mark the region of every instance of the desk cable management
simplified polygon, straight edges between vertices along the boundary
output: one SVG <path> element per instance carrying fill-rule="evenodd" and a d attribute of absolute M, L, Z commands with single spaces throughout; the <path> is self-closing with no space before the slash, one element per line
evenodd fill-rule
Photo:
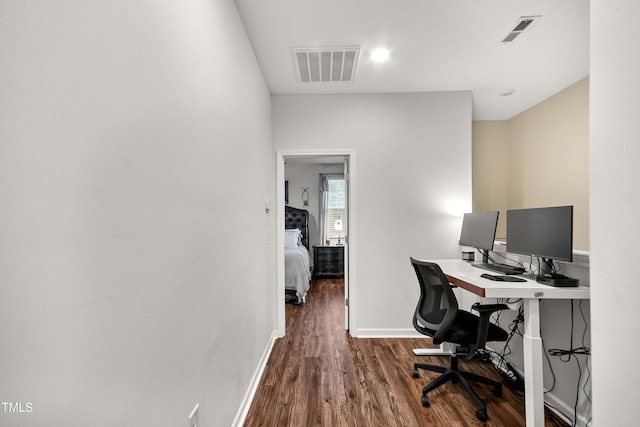
<path fill-rule="evenodd" d="M 514 260 L 499 252 L 491 251 L 494 254 L 499 256 L 505 261 L 510 261 L 521 267 L 526 269 L 523 262 Z M 541 259 L 538 257 L 536 257 L 538 263 L 534 271 L 533 256 L 530 256 L 529 263 L 531 270 L 531 274 L 535 271 L 540 271 Z M 557 273 L 561 270 L 554 261 L 553 266 L 553 273 Z M 488 259 L 492 262 L 498 264 L 495 258 L 491 256 L 487 252 Z M 540 274 L 542 273 L 537 273 Z"/>
<path fill-rule="evenodd" d="M 549 356 L 558 357 L 559 360 L 565 363 L 569 363 L 574 356 L 579 373 L 574 406 L 574 414 L 572 427 L 577 426 L 578 410 L 578 403 L 580 391 L 580 382 L 583 372 L 577 355 L 586 355 L 585 365 L 587 376 L 582 387 L 583 392 L 590 405 L 592 402 L 590 395 L 586 388 L 591 379 L 591 373 L 589 367 L 589 359 L 591 355 L 591 349 L 585 345 L 585 341 L 588 324 L 582 306 L 583 300 L 579 300 L 578 306 L 584 325 L 585 325 L 582 334 L 582 346 L 573 348 L 574 316 L 574 304 L 575 300 L 570 299 L 571 308 L 570 349 L 559 349 L 555 348 L 546 350 L 544 343 L 544 339 L 542 339 L 542 345 L 552 376 L 553 380 L 551 388 L 545 391 L 545 393 L 551 392 L 555 387 L 556 379 Z M 589 426 L 592 420 L 590 416 L 585 425 Z M 559 409 L 549 405 L 558 412 L 562 413 Z"/>
<path fill-rule="evenodd" d="M 496 259 L 490 255 L 490 252 L 504 259 L 502 260 L 515 262 L 517 266 L 519 266 L 523 268 L 525 268 L 522 262 L 513 260 L 508 257 L 505 255 L 499 252 L 493 251 L 492 251 L 488 252 L 487 251 L 487 256 L 490 261 L 496 264 L 500 264 L 496 261 Z"/>
<path fill-rule="evenodd" d="M 522 395 L 524 388 L 524 381 L 505 358 L 512 353 L 510 346 L 511 339 L 518 334 L 522 338 L 523 334 L 519 326 L 524 324 L 524 316 L 522 304 L 520 305 L 515 318 L 509 323 L 508 336 L 501 351 L 485 350 L 480 354 L 481 360 L 493 362 L 495 368 L 503 377 L 506 385 Z M 571 332 L 569 349 L 546 349 L 541 335 L 543 349 L 552 377 L 552 386 L 543 392 L 548 393 L 555 389 L 556 377 L 551 363 L 550 356 L 557 357 L 564 363 L 570 362 L 575 356 L 579 372 L 572 427 L 577 425 L 577 411 L 580 389 L 580 381 L 583 373 L 577 355 L 585 355 L 588 359 L 591 354 L 590 349 L 585 344 L 586 333 L 588 324 L 582 306 L 583 300 L 579 300 L 578 307 L 585 326 L 582 335 L 582 346 L 573 348 L 574 318 L 574 300 L 571 299 Z M 590 381 L 591 375 L 587 358 L 585 364 L 588 376 L 583 385 L 582 390 L 590 404 L 592 398 L 586 388 Z M 500 299 L 498 301 L 512 307 L 522 300 Z M 557 408 L 545 401 L 545 404 L 570 421 L 570 418 L 565 415 Z M 493 319 L 496 324 L 500 323 L 501 312 L 496 312 Z M 590 426 L 592 420 L 591 416 L 585 425 Z"/>
<path fill-rule="evenodd" d="M 509 345 L 512 338 L 516 335 L 522 336 L 519 326 L 524 323 L 524 316 L 521 304 L 518 309 L 518 313 L 515 318 L 510 322 L 508 336 L 501 351 L 497 352 L 493 350 L 487 349 L 479 350 L 480 360 L 492 362 L 494 367 L 499 374 L 503 377 L 505 384 L 515 392 L 521 395 L 524 395 L 524 382 L 521 376 L 515 370 L 505 357 L 512 353 L 512 351 Z M 499 324 L 500 319 L 502 312 L 495 312 L 493 322 Z M 499 299 L 499 302 L 511 305 L 518 301 L 512 301 L 509 299 Z"/>

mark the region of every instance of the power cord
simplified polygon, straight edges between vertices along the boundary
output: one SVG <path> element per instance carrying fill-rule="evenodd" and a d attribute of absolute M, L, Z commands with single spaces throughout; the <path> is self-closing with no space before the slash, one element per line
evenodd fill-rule
<path fill-rule="evenodd" d="M 552 386 L 543 392 L 548 393 L 555 389 L 556 381 L 556 376 L 551 363 L 550 356 L 559 358 L 562 362 L 567 363 L 575 358 L 579 372 L 572 426 L 575 427 L 578 419 L 578 403 L 580 391 L 580 383 L 583 373 L 578 356 L 583 355 L 587 357 L 585 364 L 587 376 L 582 387 L 583 392 L 587 400 L 592 403 L 587 387 L 591 379 L 589 364 L 591 349 L 585 345 L 588 323 L 582 305 L 584 300 L 579 300 L 578 306 L 581 317 L 585 326 L 582 333 L 582 346 L 574 348 L 573 337 L 575 324 L 574 315 L 575 300 L 571 299 L 571 315 L 570 344 L 569 349 L 559 349 L 555 348 L 547 350 L 544 342 L 543 335 L 541 330 L 542 347 L 552 376 Z M 515 335 L 523 336 L 520 327 L 524 322 L 524 315 L 522 306 L 520 305 L 517 315 L 510 323 L 508 327 L 508 336 L 501 351 L 485 350 L 483 352 L 489 353 L 495 368 L 503 377 L 506 385 L 516 391 L 524 391 L 524 382 L 505 358 L 512 353 L 510 342 Z M 545 402 L 545 404 L 567 419 L 571 420 L 561 410 Z M 495 312 L 494 321 L 499 324 L 502 312 Z M 507 299 L 500 299 L 500 303 L 511 304 L 514 302 Z M 592 421 L 591 416 L 586 423 L 588 427 Z M 487 356 L 483 355 L 480 360 L 487 360 Z"/>
<path fill-rule="evenodd" d="M 585 326 L 582 335 L 582 346 L 575 348 L 573 347 L 574 317 L 574 305 L 575 300 L 570 300 L 571 308 L 570 349 L 550 349 L 544 352 L 551 356 L 558 357 L 561 362 L 568 363 L 575 357 L 576 364 L 579 373 L 575 399 L 573 420 L 572 427 L 577 426 L 578 410 L 577 410 L 580 391 L 579 383 L 582 378 L 582 369 L 577 355 L 586 355 L 585 366 L 587 371 L 587 375 L 582 390 L 591 405 L 591 398 L 586 388 L 591 379 L 591 373 L 589 367 L 589 358 L 591 354 L 591 350 L 585 344 L 586 333 L 588 325 L 582 306 L 583 300 L 579 300 L 578 307 Z M 553 383 L 551 388 L 544 393 L 548 393 L 554 389 L 556 379 L 548 355 L 547 357 L 548 362 L 553 378 Z M 592 420 L 591 416 L 586 424 L 590 424 Z M 544 350 L 544 340 L 542 343 Z"/>
<path fill-rule="evenodd" d="M 525 268 L 522 262 L 517 261 L 511 259 L 499 252 L 491 251 L 487 251 L 487 256 L 490 261 L 496 264 L 500 264 L 490 255 L 492 254 L 497 255 L 506 261 L 510 261 L 517 264 L 519 266 L 523 268 Z"/>
<path fill-rule="evenodd" d="M 506 356 L 512 353 L 510 346 L 511 339 L 516 335 L 523 336 L 520 327 L 524 322 L 524 317 L 523 308 L 521 305 L 516 316 L 509 325 L 509 330 L 507 338 L 501 351 L 497 352 L 493 350 L 485 349 L 481 351 L 481 360 L 490 360 L 496 370 L 503 378 L 505 384 L 515 392 L 524 393 L 524 380 L 506 359 Z M 501 311 L 495 313 L 494 322 L 499 324 L 502 313 Z M 500 299 L 501 303 L 504 303 L 504 299 Z"/>
<path fill-rule="evenodd" d="M 578 354 L 587 355 L 591 355 L 589 347 L 579 347 L 572 349 L 566 350 L 556 349 L 552 349 L 548 350 L 549 355 L 558 357 L 564 362 L 569 362 L 572 355 L 580 355 Z M 562 357 L 569 356 L 569 358 L 565 360 Z"/>

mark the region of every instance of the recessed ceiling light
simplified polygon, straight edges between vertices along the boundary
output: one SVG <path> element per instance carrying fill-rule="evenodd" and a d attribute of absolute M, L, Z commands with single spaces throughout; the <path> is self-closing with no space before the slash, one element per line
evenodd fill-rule
<path fill-rule="evenodd" d="M 389 57 L 389 50 L 385 48 L 381 47 L 373 50 L 371 55 L 371 59 L 376 62 L 382 62 L 386 61 Z"/>
<path fill-rule="evenodd" d="M 515 89 L 509 89 L 499 92 L 499 96 L 500 96 L 504 97 L 512 95 L 514 92 L 515 94 Z"/>

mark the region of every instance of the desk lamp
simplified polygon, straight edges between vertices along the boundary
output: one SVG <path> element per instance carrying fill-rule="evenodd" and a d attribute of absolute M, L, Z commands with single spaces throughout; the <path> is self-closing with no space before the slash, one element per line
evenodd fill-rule
<path fill-rule="evenodd" d="M 334 227 L 337 232 L 338 230 L 338 240 L 337 245 L 342 245 L 340 238 L 341 231 L 343 230 L 343 226 L 342 219 L 337 219 L 335 222 Z"/>

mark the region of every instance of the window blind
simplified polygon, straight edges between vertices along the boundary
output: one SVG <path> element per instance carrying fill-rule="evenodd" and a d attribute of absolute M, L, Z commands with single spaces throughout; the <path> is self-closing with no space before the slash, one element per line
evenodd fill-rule
<path fill-rule="evenodd" d="M 345 180 L 341 177 L 329 177 L 328 179 L 328 197 L 325 216 L 327 223 L 326 222 L 327 237 L 331 239 L 336 239 L 340 236 L 345 236 L 345 220 L 344 216 L 345 212 Z M 336 230 L 336 220 L 342 220 L 342 230 Z"/>

